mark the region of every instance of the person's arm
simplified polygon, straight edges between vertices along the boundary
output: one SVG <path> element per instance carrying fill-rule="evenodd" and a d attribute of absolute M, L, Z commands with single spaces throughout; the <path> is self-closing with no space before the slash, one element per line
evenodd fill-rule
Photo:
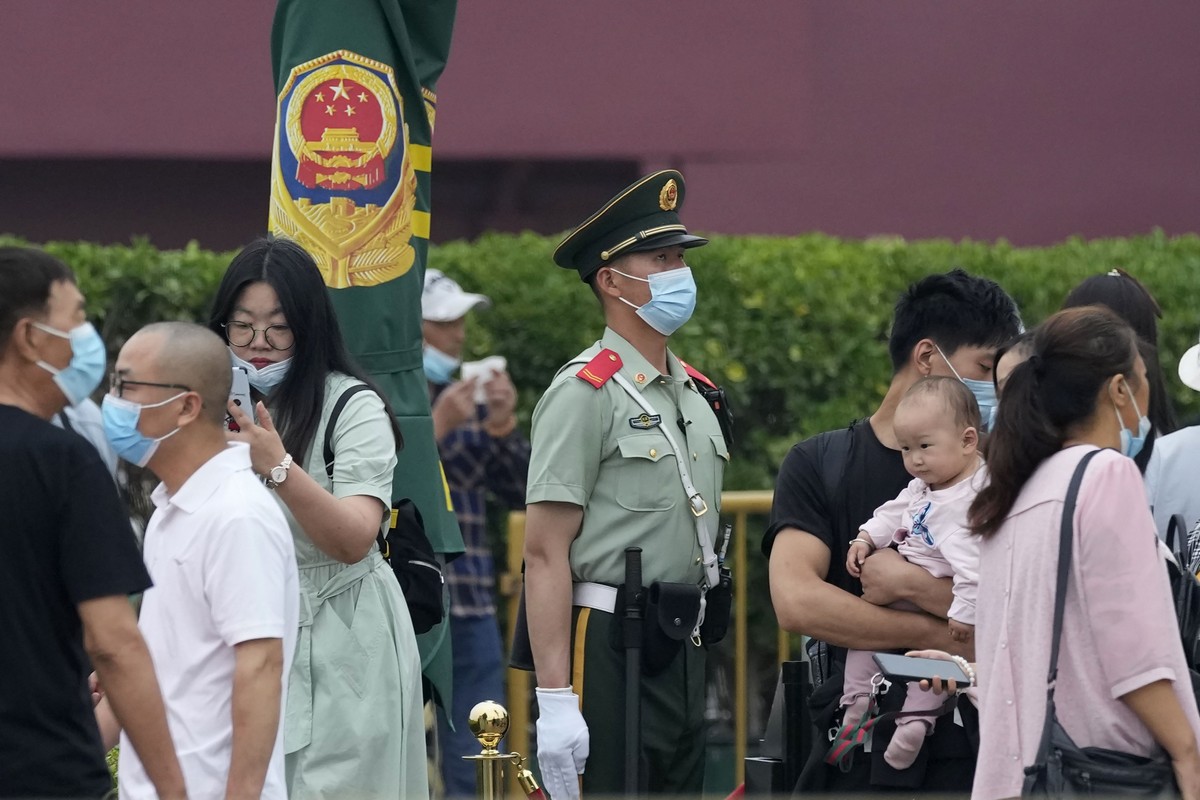
<path fill-rule="evenodd" d="M 161 694 L 150 656 L 128 599 L 123 596 L 106 596 L 80 602 L 77 607 L 84 633 L 84 644 L 105 694 L 103 704 L 107 704 L 128 735 L 159 797 L 186 798 L 183 775 L 176 756 Z"/>
<path fill-rule="evenodd" d="M 784 528 L 776 535 L 769 559 L 769 579 L 772 601 L 779 623 L 785 630 L 808 635 L 838 646 L 864 650 L 879 650 L 906 647 L 934 648 L 960 653 L 962 648 L 951 640 L 945 622 L 927 614 L 894 610 L 874 605 L 826 582 L 831 558 L 828 546 L 814 535 L 795 528 Z M 867 558 L 864 570 L 879 554 Z"/>
<path fill-rule="evenodd" d="M 580 506 L 562 502 L 538 502 L 528 505 L 524 554 L 526 564 L 525 573 L 526 611 L 538 686 L 544 688 L 560 688 L 570 685 L 570 629 L 572 609 L 572 579 L 569 561 L 570 547 L 582 524 L 583 510 Z"/>
<path fill-rule="evenodd" d="M 325 489 L 304 471 L 300 463 L 293 463 L 284 482 L 274 489 L 308 536 L 322 552 L 344 563 L 356 563 L 368 554 L 376 541 L 383 517 L 388 511 L 387 504 L 377 497 L 357 494 L 339 498 Z M 228 434 L 230 439 L 250 443 L 253 470 L 264 476 L 284 459 L 286 450 L 264 403 L 257 404 L 258 425 L 243 410 L 230 402 L 227 408 L 242 431 Z M 380 434 L 385 427 L 390 440 L 391 433 L 385 419 Z M 351 403 L 341 412 L 346 415 Z M 292 454 L 295 459 L 303 454 Z"/>
<path fill-rule="evenodd" d="M 1171 681 L 1159 680 L 1122 695 L 1119 699 L 1127 705 L 1152 734 L 1155 740 L 1170 756 L 1182 796 L 1186 798 L 1200 798 L 1200 752 L 1194 732 L 1181 706 Z"/>
<path fill-rule="evenodd" d="M 935 578 L 925 569 L 907 561 L 895 549 L 883 548 L 876 551 L 867 559 L 862 568 L 863 599 L 875 605 L 889 605 L 898 601 L 908 601 L 929 614 L 946 619 L 953 600 L 953 578 Z"/>
<path fill-rule="evenodd" d="M 282 640 L 275 638 L 247 640 L 234 646 L 235 664 L 232 699 L 232 753 L 226 788 L 226 798 L 257 798 L 261 796 L 279 725 L 284 657 Z"/>

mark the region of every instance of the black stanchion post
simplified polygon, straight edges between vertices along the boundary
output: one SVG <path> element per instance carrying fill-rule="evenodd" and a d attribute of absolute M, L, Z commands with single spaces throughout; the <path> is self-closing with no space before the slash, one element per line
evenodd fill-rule
<path fill-rule="evenodd" d="M 638 796 L 640 788 L 640 690 L 643 613 L 641 603 L 642 585 L 641 548 L 630 547 L 625 550 L 625 563 L 624 606 L 622 610 L 623 642 L 625 650 L 626 683 L 625 756 L 625 795 Z"/>

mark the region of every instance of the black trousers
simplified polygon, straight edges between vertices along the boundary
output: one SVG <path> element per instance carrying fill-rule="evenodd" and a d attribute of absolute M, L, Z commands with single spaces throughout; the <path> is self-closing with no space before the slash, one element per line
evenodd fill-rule
<path fill-rule="evenodd" d="M 642 793 L 699 794 L 703 791 L 705 727 L 704 718 L 706 652 L 687 640 L 671 663 L 660 675 L 642 678 L 640 691 L 641 735 L 640 749 Z M 611 614 L 587 608 L 576 608 L 573 613 L 572 644 L 572 685 L 582 700 L 582 711 L 590 730 L 590 753 L 583 777 L 583 793 L 617 795 L 624 791 L 625 753 L 625 653 L 612 647 L 609 628 L 620 621 Z"/>

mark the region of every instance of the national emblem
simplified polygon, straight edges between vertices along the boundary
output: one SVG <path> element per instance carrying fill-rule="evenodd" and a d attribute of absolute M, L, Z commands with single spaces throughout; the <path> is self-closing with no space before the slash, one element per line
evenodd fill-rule
<path fill-rule="evenodd" d="M 664 185 L 660 192 L 659 199 L 659 206 L 662 211 L 671 211 L 676 209 L 678 201 L 678 187 L 674 179 L 670 179 Z"/>
<path fill-rule="evenodd" d="M 295 239 L 313 255 L 329 287 L 369 286 L 386 282 L 406 274 L 416 261 L 412 242 L 416 217 L 424 214 L 415 210 L 417 184 L 412 150 L 403 116 L 403 102 L 391 67 L 347 51 L 338 51 L 295 67 L 280 93 L 273 157 L 270 229 Z"/>

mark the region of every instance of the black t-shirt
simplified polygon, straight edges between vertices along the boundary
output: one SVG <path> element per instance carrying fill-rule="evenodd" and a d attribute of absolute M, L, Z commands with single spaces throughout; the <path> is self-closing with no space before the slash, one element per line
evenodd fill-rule
<path fill-rule="evenodd" d="M 846 572 L 845 565 L 849 542 L 880 505 L 895 498 L 912 479 L 904 467 L 901 453 L 881 444 L 867 420 L 856 421 L 847 429 L 826 432 L 796 444 L 785 458 L 777 478 L 770 523 L 763 540 L 762 551 L 769 558 L 777 534 L 786 527 L 808 532 L 827 544 L 831 553 L 827 582 L 856 595 L 862 595 L 861 583 Z M 928 791 L 965 792 L 971 789 L 974 764 L 974 753 L 967 731 L 942 716 L 912 768 L 901 772 L 890 769 L 881 758 L 894 726 L 888 721 L 875 728 L 875 745 L 870 756 L 858 754 L 847 772 L 825 765 L 822 759 L 830 743 L 819 735 L 798 784 L 804 791 L 865 792 L 883 787 L 918 788 Z M 824 732 L 836 722 L 844 649 L 832 648 L 831 680 L 814 692 L 810 706 L 818 731 Z M 884 702 L 884 710 L 898 710 L 903 692 L 892 691 Z"/>
<path fill-rule="evenodd" d="M 822 433 L 797 444 L 789 451 L 778 474 L 770 521 L 762 545 L 763 553 L 769 558 L 776 534 L 784 528 L 794 527 L 812 534 L 827 544 L 832 554 L 827 582 L 860 596 L 862 586 L 844 570 L 849 543 L 881 504 L 895 498 L 912 479 L 904 467 L 901 453 L 881 444 L 867 420 L 859 420 L 848 428 Z"/>
<path fill-rule="evenodd" d="M 12 406 L 0 405 L 0 635 L 4 642 L 0 650 L 0 796 L 100 797 L 111 786 L 87 685 L 90 664 L 84 648 L 77 605 L 85 600 L 143 592 L 151 583 L 113 481 L 93 446 L 77 434 L 64 430 Z"/>

